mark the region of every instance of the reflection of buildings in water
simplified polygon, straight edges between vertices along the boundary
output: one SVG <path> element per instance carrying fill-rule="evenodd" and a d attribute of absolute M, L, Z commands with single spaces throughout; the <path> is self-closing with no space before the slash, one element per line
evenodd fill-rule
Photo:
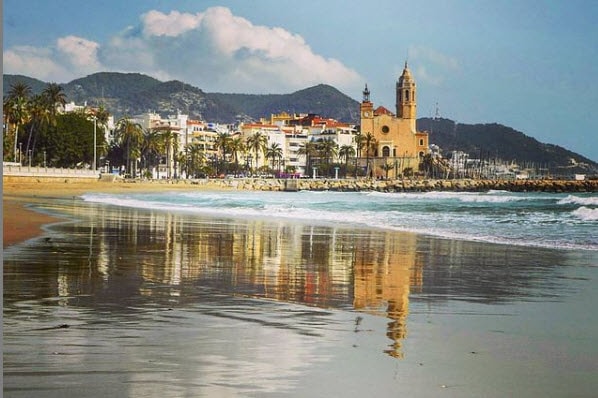
<path fill-rule="evenodd" d="M 208 286 L 227 293 L 244 294 L 323 307 L 339 307 L 352 305 L 356 309 L 384 315 L 391 319 L 387 333 L 394 343 L 388 353 L 400 357 L 400 340 L 405 337 L 405 322 L 408 311 L 408 294 L 422 284 L 422 268 L 415 254 L 416 235 L 401 234 L 372 230 L 358 230 L 280 222 L 219 220 L 165 212 L 149 212 L 132 209 L 108 209 L 100 207 L 92 210 L 103 214 L 91 214 L 96 229 L 88 226 L 90 258 L 89 269 L 94 268 L 99 283 L 110 285 L 110 277 L 128 273 L 133 276 L 131 285 L 139 294 L 179 296 L 187 286 Z M 160 284 L 160 289 L 152 288 L 151 284 Z"/>
<path fill-rule="evenodd" d="M 145 282 L 169 285 L 172 295 L 180 294 L 181 285 L 191 281 L 195 281 L 235 293 L 256 295 L 279 300 L 299 302 L 326 307 L 342 298 L 346 303 L 351 287 L 351 255 L 347 249 L 353 245 L 345 243 L 348 235 L 337 241 L 336 230 L 290 223 L 275 223 L 260 221 L 239 222 L 228 220 L 206 219 L 173 213 L 147 212 L 131 209 L 99 209 L 93 211 L 105 213 L 90 215 L 98 222 L 95 232 L 92 228 L 83 232 L 89 236 L 90 266 L 109 283 L 107 275 L 120 274 L 134 270 Z M 166 289 L 157 290 L 139 286 L 141 294 L 162 294 Z"/>
<path fill-rule="evenodd" d="M 354 283 L 355 287 L 354 304 L 355 309 L 377 314 L 383 313 L 392 320 L 388 324 L 387 335 L 393 342 L 385 352 L 394 357 L 402 357 L 401 346 L 401 340 L 406 337 L 406 321 L 408 313 L 409 297 L 411 289 L 416 289 L 422 286 L 422 264 L 416 255 L 416 235 L 390 233 L 383 233 L 384 241 L 370 241 L 362 252 L 358 252 L 354 264 L 355 274 Z"/>

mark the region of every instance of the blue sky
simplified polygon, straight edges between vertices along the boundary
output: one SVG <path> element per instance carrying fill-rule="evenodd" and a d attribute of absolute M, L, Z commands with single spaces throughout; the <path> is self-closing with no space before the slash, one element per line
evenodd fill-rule
<path fill-rule="evenodd" d="M 23 74 L 44 80 L 62 83 L 100 71 L 141 72 L 163 80 L 179 79 L 209 92 L 259 93 L 288 93 L 320 83 L 331 84 L 356 100 L 361 100 L 361 91 L 367 82 L 373 103 L 394 109 L 394 87 L 406 59 L 418 86 L 418 116 L 434 116 L 437 103 L 440 116 L 464 123 L 502 123 L 544 142 L 560 145 L 598 161 L 598 84 L 595 76 L 598 68 L 598 1 L 592 0 L 445 0 L 295 1 L 273 0 L 189 1 L 129 0 L 82 1 L 78 0 L 3 0 L 3 73 Z"/>

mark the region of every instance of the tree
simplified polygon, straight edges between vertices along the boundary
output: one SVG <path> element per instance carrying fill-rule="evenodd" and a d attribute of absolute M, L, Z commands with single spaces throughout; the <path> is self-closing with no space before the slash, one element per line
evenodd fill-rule
<path fill-rule="evenodd" d="M 165 130 L 161 130 L 160 134 L 163 144 L 163 148 L 165 148 L 166 154 L 167 174 L 167 178 L 173 178 L 172 171 L 174 165 L 174 175 L 175 179 L 177 176 L 176 169 L 177 171 L 177 158 L 176 154 L 178 153 L 178 133 L 173 132 L 170 128 Z"/>
<path fill-rule="evenodd" d="M 319 141 L 317 145 L 318 151 L 321 157 L 324 158 L 326 166 L 326 170 L 330 175 L 330 165 L 332 161 L 338 152 L 338 144 L 331 138 L 327 138 Z"/>
<path fill-rule="evenodd" d="M 123 154 L 125 157 L 125 172 L 130 176 L 134 177 L 135 169 L 132 165 L 140 155 L 141 144 L 143 139 L 143 128 L 137 123 L 132 122 L 129 118 L 125 116 L 118 121 L 115 131 L 116 139 L 122 149 Z"/>
<path fill-rule="evenodd" d="M 356 146 L 356 152 L 357 157 L 361 157 L 361 152 L 364 146 L 365 137 L 360 133 L 359 133 L 357 134 L 356 134 L 354 139 Z"/>
<path fill-rule="evenodd" d="M 349 159 L 353 156 L 354 156 L 356 151 L 355 150 L 352 145 L 344 145 L 340 147 L 339 152 L 339 156 L 345 160 L 345 176 L 347 175 Z"/>
<path fill-rule="evenodd" d="M 37 95 L 30 99 L 30 119 L 28 128 L 29 132 L 26 147 L 27 153 L 31 148 L 32 152 L 36 152 L 35 150 L 38 139 L 46 133 L 47 129 L 50 125 L 50 116 L 44 99 L 41 95 Z"/>
<path fill-rule="evenodd" d="M 201 145 L 197 143 L 187 144 L 187 160 L 187 176 L 192 176 L 196 178 L 200 175 L 202 169 L 205 162 L 205 154 Z"/>
<path fill-rule="evenodd" d="M 8 153 L 12 147 L 12 159 L 15 163 L 17 160 L 17 147 L 19 127 L 24 125 L 27 121 L 29 117 L 29 97 L 31 93 L 31 88 L 27 85 L 21 82 L 18 82 L 11 86 L 7 97 L 3 102 L 4 112 L 6 115 L 6 129 L 4 147 L 4 156 L 8 158 Z M 9 133 L 11 121 L 14 125 L 14 133 L 11 139 Z"/>
<path fill-rule="evenodd" d="M 226 158 L 227 152 L 230 146 L 231 136 L 227 133 L 217 133 L 215 144 L 218 150 L 222 150 L 222 163 L 225 174 L 227 171 L 227 163 L 226 165 L 227 160 Z M 220 172 L 220 170 L 217 171 Z"/>
<path fill-rule="evenodd" d="M 369 133 L 366 133 L 364 137 L 366 153 L 366 163 L 368 171 L 368 175 L 372 173 L 370 162 L 370 151 L 374 150 L 377 144 L 377 142 L 375 138 L 372 133 L 368 132 Z"/>
<path fill-rule="evenodd" d="M 253 150 L 255 154 L 255 167 L 257 170 L 259 163 L 259 152 L 266 152 L 267 141 L 267 137 L 258 131 L 251 136 L 247 140 L 247 146 L 249 150 Z"/>
<path fill-rule="evenodd" d="M 56 116 L 57 116 L 59 107 L 63 107 L 66 103 L 66 95 L 64 92 L 62 87 L 56 83 L 49 83 L 46 87 L 42 92 L 41 95 L 46 106 L 50 116 L 50 120 L 51 124 L 56 124 Z"/>
<path fill-rule="evenodd" d="M 278 143 L 272 143 L 270 147 L 266 149 L 266 158 L 271 158 L 272 160 L 272 169 L 275 169 L 275 163 L 277 159 L 281 159 L 283 154 L 283 150 L 282 149 Z M 280 165 L 280 161 L 279 162 L 279 166 L 281 166 Z M 279 167 L 279 172 L 281 168 Z"/>
<path fill-rule="evenodd" d="M 144 166 L 146 169 L 146 174 L 151 175 L 151 170 L 155 167 L 158 169 L 157 178 L 159 178 L 159 164 L 161 155 L 164 151 L 164 141 L 160 132 L 151 129 L 144 131 L 141 152 L 143 160 Z"/>
<path fill-rule="evenodd" d="M 46 148 L 47 156 L 50 165 L 57 167 L 83 167 L 84 164 L 91 164 L 93 160 L 93 122 L 89 120 L 86 116 L 79 113 L 68 113 L 66 114 L 57 115 L 55 125 L 49 126 L 44 135 L 40 136 L 41 143 Z M 103 137 L 100 137 L 100 143 L 103 143 Z M 40 153 L 35 156 L 40 159 Z"/>
<path fill-rule="evenodd" d="M 306 156 L 306 173 L 312 166 L 312 158 L 318 154 L 317 145 L 318 144 L 312 141 L 308 141 L 306 142 L 298 148 L 297 154 Z"/>
<path fill-rule="evenodd" d="M 394 163 L 390 163 L 390 162 L 379 166 L 384 172 L 385 170 L 385 179 L 388 180 L 388 175 L 390 170 L 391 170 L 395 167 Z"/>
<path fill-rule="evenodd" d="M 235 171 L 239 172 L 239 158 L 238 156 L 239 152 L 244 152 L 246 149 L 245 144 L 242 137 L 239 135 L 237 135 L 230 140 L 229 147 L 230 150 L 233 155 L 235 162 Z"/>

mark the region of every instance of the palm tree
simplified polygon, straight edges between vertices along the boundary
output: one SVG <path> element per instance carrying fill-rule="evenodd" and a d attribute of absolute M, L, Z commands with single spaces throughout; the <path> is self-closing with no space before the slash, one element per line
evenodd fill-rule
<path fill-rule="evenodd" d="M 345 159 L 345 177 L 346 177 L 348 170 L 348 163 L 350 158 L 355 155 L 355 149 L 350 145 L 344 145 L 340 147 L 339 151 L 339 155 L 340 157 Z"/>
<path fill-rule="evenodd" d="M 172 175 L 172 164 L 174 164 L 175 173 L 174 173 L 176 178 L 176 158 L 175 153 L 178 152 L 178 139 L 177 134 L 170 129 L 165 130 L 161 130 L 160 135 L 163 147 L 166 151 L 167 178 L 171 179 Z"/>
<path fill-rule="evenodd" d="M 379 166 L 381 169 L 385 171 L 385 177 L 387 181 L 388 179 L 388 175 L 390 170 L 391 170 L 395 167 L 394 163 L 386 163 L 384 164 Z"/>
<path fill-rule="evenodd" d="M 251 136 L 247 140 L 247 148 L 255 152 L 255 167 L 257 170 L 259 163 L 259 152 L 265 152 L 267 143 L 267 137 L 258 131 Z"/>
<path fill-rule="evenodd" d="M 201 145 L 197 143 L 192 143 L 187 146 L 187 162 L 188 166 L 187 175 L 191 175 L 197 177 L 205 161 L 205 154 L 203 149 Z"/>
<path fill-rule="evenodd" d="M 368 173 L 371 173 L 372 171 L 370 167 L 370 151 L 374 150 L 377 143 L 376 139 L 375 138 L 371 132 L 367 132 L 364 137 L 366 153 L 366 163 L 368 171 Z"/>
<path fill-rule="evenodd" d="M 141 145 L 143 138 L 143 128 L 137 123 L 135 123 L 125 116 L 118 121 L 117 126 L 115 130 L 116 138 L 124 152 L 124 155 L 126 159 L 125 166 L 126 173 L 133 176 L 134 169 L 132 166 L 131 158 L 136 159 L 140 154 Z"/>
<path fill-rule="evenodd" d="M 357 157 L 361 157 L 361 151 L 364 146 L 364 142 L 365 138 L 362 134 L 358 133 L 357 135 L 356 133 L 354 140 L 355 140 L 356 148 L 356 152 Z"/>
<path fill-rule="evenodd" d="M 215 143 L 216 147 L 218 150 L 222 150 L 222 163 L 224 167 L 224 171 L 226 174 L 227 169 L 226 164 L 226 160 L 227 150 L 229 149 L 230 145 L 231 138 L 229 134 L 227 133 L 217 133 L 217 135 Z"/>
<path fill-rule="evenodd" d="M 309 168 L 311 168 L 311 162 L 313 157 L 317 155 L 318 151 L 317 150 L 317 145 L 315 142 L 311 141 L 307 141 L 307 142 L 298 148 L 297 154 L 306 156 L 306 173 Z"/>
<path fill-rule="evenodd" d="M 322 140 L 318 142 L 318 149 L 321 155 L 325 160 L 328 171 L 330 173 L 330 164 L 333 159 L 338 153 L 338 144 L 331 138 L 327 138 Z"/>
<path fill-rule="evenodd" d="M 265 156 L 272 159 L 272 169 L 274 169 L 276 160 L 282 158 L 283 153 L 282 149 L 278 143 L 272 143 L 270 147 L 268 148 L 267 148 Z M 280 167 L 278 171 L 280 172 Z M 279 166 L 280 166 L 280 162 L 279 161 Z"/>
<path fill-rule="evenodd" d="M 159 162 L 160 156 L 164 150 L 164 144 L 162 136 L 160 132 L 151 129 L 144 132 L 143 136 L 143 140 L 141 153 L 144 160 L 144 164 L 148 175 L 151 174 L 150 170 L 154 167 L 159 166 Z M 158 171 L 156 177 L 159 178 L 159 168 L 157 168 Z"/>
<path fill-rule="evenodd" d="M 29 117 L 28 111 L 29 105 L 29 98 L 31 94 L 31 88 L 27 85 L 21 82 L 18 82 L 11 86 L 5 101 L 3 101 L 4 111 L 7 116 L 5 137 L 9 136 L 8 132 L 11 120 L 15 127 L 13 139 L 8 145 L 13 148 L 13 161 L 17 162 L 17 146 L 19 126 L 23 126 L 28 121 Z"/>
<path fill-rule="evenodd" d="M 356 153 L 355 166 L 354 175 L 356 179 L 358 175 L 358 159 L 361 158 L 361 152 L 364 145 L 364 141 L 365 139 L 361 132 L 359 132 L 354 136 L 354 141 L 356 145 Z"/>
<path fill-rule="evenodd" d="M 35 151 L 36 142 L 41 130 L 42 131 L 48 126 L 50 125 L 50 116 L 44 99 L 40 94 L 35 96 L 30 99 L 30 116 L 29 131 L 26 148 L 26 151 L 32 150 Z"/>
<path fill-rule="evenodd" d="M 244 152 L 245 150 L 245 144 L 242 137 L 239 135 L 237 135 L 230 140 L 229 147 L 234 157 L 235 163 L 235 168 L 237 172 L 239 169 L 239 158 L 238 156 L 239 152 Z"/>
<path fill-rule="evenodd" d="M 47 109 L 50 115 L 50 121 L 54 126 L 56 122 L 56 117 L 58 112 L 58 108 L 64 106 L 66 103 L 66 95 L 63 91 L 62 87 L 56 83 L 49 83 L 46 87 L 41 94 L 47 107 Z"/>
<path fill-rule="evenodd" d="M 92 111 L 94 116 L 95 116 L 97 125 L 99 129 L 104 136 L 108 127 L 108 123 L 110 115 L 109 111 L 102 105 L 100 105 L 99 108 Z M 102 145 L 101 148 L 102 149 L 99 153 L 99 157 L 105 155 L 106 150 L 105 145 Z M 105 140 L 101 140 L 101 141 L 105 144 Z"/>

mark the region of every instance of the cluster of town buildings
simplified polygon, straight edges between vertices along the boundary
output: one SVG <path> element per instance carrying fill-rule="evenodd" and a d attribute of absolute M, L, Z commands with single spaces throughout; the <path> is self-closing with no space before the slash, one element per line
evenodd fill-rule
<path fill-rule="evenodd" d="M 145 131 L 167 130 L 173 133 L 178 142 L 174 147 L 183 152 L 190 144 L 199 145 L 206 159 L 214 159 L 221 155 L 217 142 L 218 135 L 223 133 L 241 137 L 246 140 L 258 132 L 267 138 L 266 146 L 271 147 L 274 143 L 281 149 L 280 164 L 283 170 L 293 170 L 294 175 L 311 176 L 317 171 L 307 169 L 307 155 L 300 150 L 309 142 L 318 142 L 324 140 L 332 140 L 338 148 L 349 146 L 353 147 L 353 157 L 369 158 L 356 165 L 363 168 L 370 176 L 378 176 L 395 177 L 407 169 L 417 170 L 418 166 L 426 154 L 430 153 L 428 133 L 416 131 L 416 85 L 406 63 L 404 69 L 396 84 L 396 112 L 392 112 L 382 106 L 375 108 L 370 99 L 370 92 L 366 86 L 363 92 L 363 99 L 360 105 L 360 125 L 354 125 L 313 114 L 279 113 L 252 123 L 241 123 L 237 125 L 226 125 L 191 119 L 184 113 L 163 117 L 153 111 L 131 117 L 131 122 L 139 124 Z M 268 160 L 262 155 L 257 157 L 252 151 L 248 150 L 239 155 L 238 161 L 254 171 L 267 164 Z M 175 166 L 172 157 L 164 161 L 155 171 L 155 176 L 174 175 L 167 172 Z M 105 138 L 108 145 L 115 140 L 115 120 L 110 116 L 105 129 Z M 65 106 L 65 112 L 75 111 L 83 107 L 70 103 Z M 385 172 L 379 167 L 384 164 L 393 164 L 393 168 Z M 341 158 L 338 152 L 333 162 L 341 163 Z"/>
<path fill-rule="evenodd" d="M 366 84 L 360 106 L 360 118 L 358 126 L 313 114 L 279 113 L 255 122 L 229 125 L 191 119 L 185 114 L 179 113 L 165 117 L 153 111 L 131 117 L 130 121 L 140 125 L 144 131 L 170 131 L 178 142 L 171 147 L 182 153 L 191 145 L 197 146 L 203 153 L 206 162 L 215 161 L 222 155 L 217 136 L 224 134 L 242 138 L 244 142 L 257 133 L 266 137 L 265 147 L 277 146 L 280 150 L 277 170 L 281 172 L 292 170 L 292 174 L 298 176 L 317 176 L 316 165 L 309 163 L 304 148 L 308 142 L 318 143 L 324 140 L 332 140 L 337 148 L 352 146 L 353 167 L 362 169 L 360 174 L 375 177 L 396 178 L 405 174 L 406 170 L 419 171 L 425 158 L 437 178 L 458 177 L 480 177 L 527 178 L 527 173 L 514 170 L 513 165 L 501 164 L 490 164 L 479 159 L 471 159 L 467 153 L 455 151 L 443 157 L 438 146 L 430 144 L 428 132 L 417 131 L 416 125 L 417 111 L 417 87 L 406 62 L 405 66 L 396 83 L 396 107 L 393 112 L 382 106 L 375 107 L 370 98 L 370 92 Z M 248 170 L 256 171 L 270 164 L 265 154 L 257 155 L 250 148 L 236 154 L 236 161 Z M 170 176 L 186 177 L 184 169 L 171 156 L 162 158 L 161 163 L 151 172 L 154 178 Z M 105 129 L 105 140 L 110 145 L 115 139 L 115 120 L 110 116 Z M 85 108 L 71 103 L 65 105 L 64 112 L 70 112 Z M 342 164 L 341 154 L 337 151 L 333 163 Z"/>

